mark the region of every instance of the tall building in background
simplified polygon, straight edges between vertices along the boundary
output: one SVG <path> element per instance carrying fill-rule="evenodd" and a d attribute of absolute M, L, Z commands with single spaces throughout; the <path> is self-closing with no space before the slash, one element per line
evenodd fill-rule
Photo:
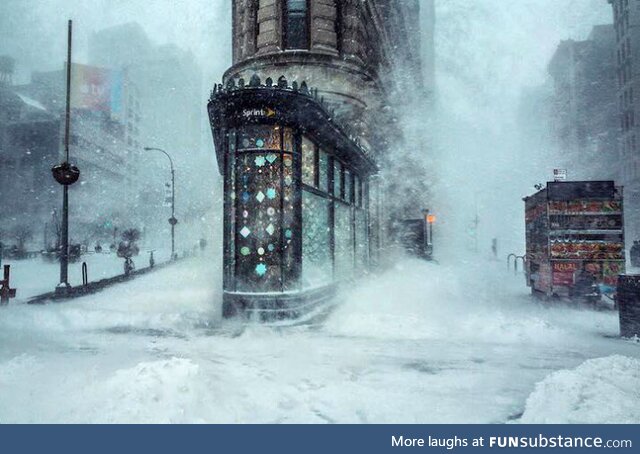
<path fill-rule="evenodd" d="M 626 222 L 628 239 L 640 239 L 640 154 L 638 153 L 640 145 L 640 122 L 637 118 L 636 109 L 640 87 L 640 78 L 638 62 L 640 58 L 640 11 L 637 1 L 621 0 L 607 0 L 612 5 L 615 31 L 615 41 L 612 46 L 616 64 L 616 86 L 619 118 L 620 143 L 619 147 L 620 155 L 621 183 L 625 186 Z"/>
<path fill-rule="evenodd" d="M 201 72 L 192 54 L 172 44 L 158 45 L 151 42 L 140 25 L 136 23 L 128 23 L 100 30 L 92 35 L 89 40 L 89 60 L 92 64 L 121 69 L 138 89 L 138 98 L 140 105 L 140 121 L 127 119 L 127 127 L 139 128 L 141 146 L 157 146 L 183 154 L 201 152 L 200 125 L 201 112 L 200 105 L 202 85 Z"/>
<path fill-rule="evenodd" d="M 200 219 L 204 214 L 206 202 L 199 194 L 203 193 L 201 182 L 196 176 L 202 167 L 198 159 L 202 154 L 202 101 L 203 97 L 201 71 L 192 53 L 172 44 L 158 45 L 152 42 L 138 23 L 127 23 L 100 30 L 91 36 L 89 42 L 89 59 L 91 63 L 121 69 L 137 88 L 135 100 L 139 112 L 134 117 L 125 119 L 126 131 L 135 131 L 134 151 L 144 164 L 141 168 L 138 177 L 146 183 L 138 196 L 138 212 L 147 226 L 147 238 L 155 233 L 159 237 L 166 236 L 169 228 L 167 210 L 161 207 L 165 202 L 165 185 L 171 181 L 167 159 L 158 153 L 144 151 L 143 147 L 156 147 L 166 150 L 173 158 L 176 168 L 177 215 L 182 224 L 190 219 Z"/>
<path fill-rule="evenodd" d="M 594 28 L 586 41 L 568 40 L 561 42 L 549 64 L 548 70 L 553 80 L 554 91 L 551 110 L 557 147 L 565 159 L 571 179 L 610 179 L 618 177 L 618 113 L 616 101 L 615 74 L 615 57 L 612 49 L 615 42 L 615 31 L 612 25 L 599 25 Z"/>
<path fill-rule="evenodd" d="M 399 179 L 407 179 L 402 114 L 414 107 L 418 116 L 429 92 L 425 86 L 421 51 L 420 2 L 416 0 L 233 0 L 233 66 L 225 73 L 222 85 L 215 85 L 209 108 L 219 167 L 225 179 L 224 302 L 226 315 L 238 309 L 256 310 L 271 316 L 298 312 L 310 301 L 319 301 L 331 296 L 337 285 L 361 274 L 378 259 L 386 241 L 386 229 L 394 215 L 408 205 L 416 212 L 423 208 L 400 191 L 389 191 Z"/>
<path fill-rule="evenodd" d="M 436 70 L 435 42 L 436 16 L 435 0 L 420 0 L 421 18 L 422 20 L 420 24 L 423 61 L 424 83 L 431 99 L 435 98 L 436 84 L 435 68 Z"/>
<path fill-rule="evenodd" d="M 14 233 L 23 232 L 28 239 L 41 232 L 34 231 L 32 225 L 43 225 L 51 216 L 53 210 L 59 207 L 59 199 L 55 181 L 51 176 L 51 166 L 58 158 L 60 143 L 60 116 L 50 111 L 38 101 L 18 92 L 11 83 L 11 74 L 4 73 L 0 85 L 0 211 L 2 218 L 0 229 L 0 240 L 7 247 L 17 242 Z M 38 241 L 38 248 L 42 244 Z"/>
<path fill-rule="evenodd" d="M 82 169 L 80 183 L 70 188 L 72 221 L 70 235 L 73 242 L 86 244 L 110 236 L 110 228 L 115 223 L 121 223 L 133 207 L 126 204 L 136 192 L 135 171 L 137 167 L 132 147 L 138 136 L 125 130 L 123 118 L 137 115 L 135 104 L 125 102 L 136 90 L 120 71 L 84 65 L 72 64 L 71 129 L 70 141 L 72 160 Z M 34 246 L 48 248 L 55 246 L 55 211 L 60 209 L 59 187 L 52 178 L 51 167 L 61 159 L 64 131 L 65 85 L 66 70 L 33 73 L 30 84 L 17 86 L 3 85 L 1 102 L 4 114 L 0 119 L 1 152 L 0 157 L 0 208 L 7 219 L 12 219 L 12 228 L 37 228 L 33 235 L 39 240 L 40 234 L 51 239 L 51 243 L 37 241 Z"/>

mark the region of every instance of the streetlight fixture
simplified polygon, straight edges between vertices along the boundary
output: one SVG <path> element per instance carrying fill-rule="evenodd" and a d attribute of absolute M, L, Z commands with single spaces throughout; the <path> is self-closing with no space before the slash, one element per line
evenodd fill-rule
<path fill-rule="evenodd" d="M 72 38 L 72 21 L 68 20 L 68 41 L 66 73 L 66 100 L 65 123 L 65 161 L 53 167 L 52 172 L 53 176 L 58 183 L 63 186 L 63 207 L 61 231 L 60 272 L 60 282 L 56 289 L 56 293 L 61 294 L 66 294 L 70 288 L 68 281 L 68 257 L 69 253 L 68 234 L 68 222 L 69 218 L 68 207 L 68 187 L 78 181 L 80 174 L 79 168 L 69 163 L 70 121 L 70 101 L 71 79 L 71 60 Z"/>
<path fill-rule="evenodd" d="M 158 151 L 162 153 L 169 159 L 171 171 L 171 189 L 172 187 L 171 206 L 172 214 L 168 221 L 171 226 L 171 259 L 174 260 L 176 259 L 175 248 L 175 226 L 177 225 L 178 221 L 175 216 L 175 171 L 172 158 L 170 156 L 165 150 L 159 148 L 151 147 L 144 147 L 144 151 Z"/>

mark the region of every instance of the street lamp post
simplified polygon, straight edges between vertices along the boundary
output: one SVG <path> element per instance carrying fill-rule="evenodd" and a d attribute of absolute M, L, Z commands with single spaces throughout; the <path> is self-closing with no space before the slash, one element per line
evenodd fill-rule
<path fill-rule="evenodd" d="M 176 259 L 175 248 L 175 227 L 178 222 L 175 216 L 175 171 L 172 158 L 170 156 L 165 150 L 159 148 L 151 147 L 145 147 L 144 150 L 147 151 L 158 151 L 162 153 L 169 159 L 171 172 L 171 186 L 172 190 L 171 201 L 171 209 L 172 211 L 171 218 L 168 220 L 171 226 L 171 259 L 174 260 Z"/>
<path fill-rule="evenodd" d="M 53 176 L 57 182 L 63 186 L 63 209 L 61 227 L 60 273 L 60 282 L 55 291 L 60 294 L 66 294 L 70 287 L 68 280 L 68 254 L 69 250 L 68 237 L 68 187 L 78 181 L 80 174 L 79 169 L 69 163 L 70 107 L 71 71 L 72 27 L 72 21 L 68 20 L 68 45 L 66 75 L 67 76 L 66 93 L 65 128 L 65 161 L 53 167 L 52 170 Z"/>

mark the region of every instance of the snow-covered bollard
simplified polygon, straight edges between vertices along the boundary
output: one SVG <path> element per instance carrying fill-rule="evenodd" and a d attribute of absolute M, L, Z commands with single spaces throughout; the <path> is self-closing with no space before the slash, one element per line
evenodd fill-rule
<path fill-rule="evenodd" d="M 640 275 L 621 275 L 618 281 L 616 301 L 619 309 L 620 327 L 621 336 L 629 338 L 636 336 L 640 337 Z"/>

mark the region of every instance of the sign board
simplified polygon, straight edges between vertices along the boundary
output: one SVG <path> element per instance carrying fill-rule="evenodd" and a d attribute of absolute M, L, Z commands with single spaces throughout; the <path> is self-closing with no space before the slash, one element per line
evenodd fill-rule
<path fill-rule="evenodd" d="M 122 71 L 108 69 L 74 63 L 72 63 L 72 85 L 71 107 L 75 109 L 85 109 L 95 111 L 107 112 L 115 118 L 121 118 L 123 105 L 123 89 L 124 79 Z"/>
<path fill-rule="evenodd" d="M 575 262 L 556 262 L 552 264 L 553 280 L 553 285 L 564 286 L 570 286 L 574 284 L 574 276 L 575 272 L 579 269 L 579 264 Z"/>
<path fill-rule="evenodd" d="M 274 118 L 277 113 L 275 109 L 268 107 L 263 108 L 244 109 L 242 112 L 242 117 L 246 119 L 257 117 Z"/>
<path fill-rule="evenodd" d="M 553 173 L 554 175 L 554 181 L 558 182 L 559 181 L 566 181 L 567 179 L 567 170 L 565 169 L 554 169 Z"/>

